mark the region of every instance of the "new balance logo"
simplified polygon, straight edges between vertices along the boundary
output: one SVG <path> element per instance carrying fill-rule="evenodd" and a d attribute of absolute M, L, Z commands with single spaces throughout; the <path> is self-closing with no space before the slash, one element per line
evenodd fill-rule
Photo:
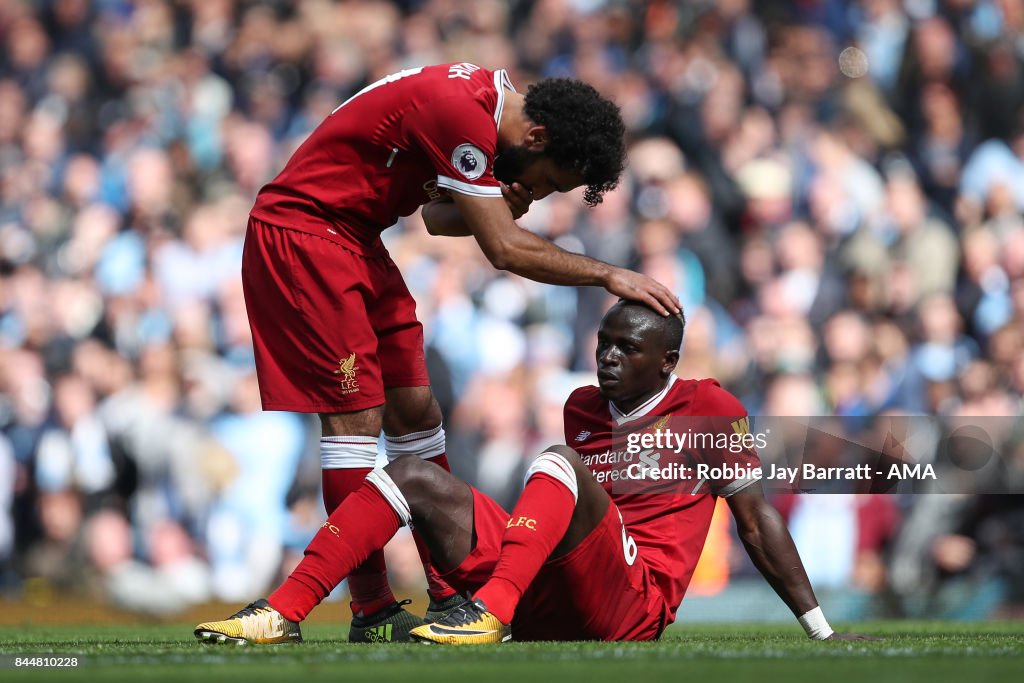
<path fill-rule="evenodd" d="M 372 628 L 367 631 L 365 636 L 368 641 L 377 643 L 386 642 L 391 642 L 392 636 L 393 625 L 389 623 Z"/>
<path fill-rule="evenodd" d="M 588 438 L 592 433 L 591 431 L 583 430 L 575 437 L 575 441 L 581 442 Z"/>

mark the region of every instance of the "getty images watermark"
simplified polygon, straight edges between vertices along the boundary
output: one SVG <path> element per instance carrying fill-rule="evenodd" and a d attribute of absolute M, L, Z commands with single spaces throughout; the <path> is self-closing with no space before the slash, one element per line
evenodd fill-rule
<path fill-rule="evenodd" d="M 586 464 L 594 466 L 599 482 L 609 482 L 617 493 L 725 493 L 757 478 L 770 493 L 1024 493 L 1024 425 L 1018 417 L 978 417 L 886 416 L 873 418 L 789 417 L 724 418 L 706 417 L 654 417 L 625 423 L 613 433 L 609 449 L 583 457 Z"/>

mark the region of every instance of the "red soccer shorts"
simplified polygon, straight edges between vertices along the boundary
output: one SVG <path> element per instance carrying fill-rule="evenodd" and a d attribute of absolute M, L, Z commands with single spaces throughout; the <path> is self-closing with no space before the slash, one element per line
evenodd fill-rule
<path fill-rule="evenodd" d="M 243 254 L 242 279 L 249 322 L 252 330 L 258 379 L 263 409 L 326 413 L 356 411 L 384 404 L 384 388 L 430 385 L 424 358 L 422 326 L 415 317 L 415 304 L 396 265 L 388 255 L 366 257 L 350 252 L 334 242 L 307 233 L 272 226 L 250 217 Z"/>
<path fill-rule="evenodd" d="M 626 537 L 617 507 L 613 503 L 600 523 L 579 545 L 567 554 L 545 563 L 518 605 L 512 626 L 513 640 L 653 640 L 659 637 L 670 619 L 670 609 L 642 557 L 633 550 L 630 564 L 624 546 Z M 441 577 L 461 592 L 475 592 L 489 579 L 497 563 L 503 535 L 509 516 L 493 499 L 473 488 L 475 547 L 459 566 Z"/>

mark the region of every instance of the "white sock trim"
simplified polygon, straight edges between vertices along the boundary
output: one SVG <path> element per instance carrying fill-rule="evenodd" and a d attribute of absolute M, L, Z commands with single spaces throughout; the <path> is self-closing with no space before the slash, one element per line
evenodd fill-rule
<path fill-rule="evenodd" d="M 320 438 L 321 468 L 327 469 L 373 468 L 376 462 L 377 450 L 377 439 L 369 436 L 329 436 Z"/>
<path fill-rule="evenodd" d="M 375 486 L 399 517 L 403 526 L 411 526 L 411 511 L 408 503 L 403 494 L 385 470 L 378 468 L 371 471 L 366 477 L 366 481 Z"/>
<path fill-rule="evenodd" d="M 826 639 L 834 633 L 824 616 L 821 607 L 818 606 L 798 618 L 799 622 L 811 640 L 822 640 Z"/>
<path fill-rule="evenodd" d="M 527 482 L 534 474 L 541 473 L 548 475 L 565 485 L 574 498 L 574 502 L 578 500 L 578 483 L 576 477 L 575 470 L 564 456 L 551 452 L 544 452 L 533 461 L 527 471 L 525 478 Z"/>
<path fill-rule="evenodd" d="M 419 432 L 414 432 L 400 436 L 384 436 L 385 449 L 389 462 L 393 461 L 402 455 L 413 455 L 425 459 L 433 458 L 445 454 L 445 432 L 441 424 L 432 429 Z"/>

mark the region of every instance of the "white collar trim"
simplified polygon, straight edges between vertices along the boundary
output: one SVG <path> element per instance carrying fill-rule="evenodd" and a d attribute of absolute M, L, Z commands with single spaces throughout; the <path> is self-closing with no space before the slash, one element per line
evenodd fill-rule
<path fill-rule="evenodd" d="M 619 425 L 629 422 L 649 414 L 660 404 L 676 381 L 678 377 L 673 373 L 670 378 L 664 389 L 627 414 L 621 411 L 610 401 L 608 402 L 609 410 L 614 422 Z"/>
<path fill-rule="evenodd" d="M 506 89 L 517 92 L 511 82 L 506 70 L 502 69 L 494 71 L 494 85 L 497 92 L 497 101 L 494 115 L 494 119 L 497 127 L 500 127 L 501 117 L 502 115 Z"/>

